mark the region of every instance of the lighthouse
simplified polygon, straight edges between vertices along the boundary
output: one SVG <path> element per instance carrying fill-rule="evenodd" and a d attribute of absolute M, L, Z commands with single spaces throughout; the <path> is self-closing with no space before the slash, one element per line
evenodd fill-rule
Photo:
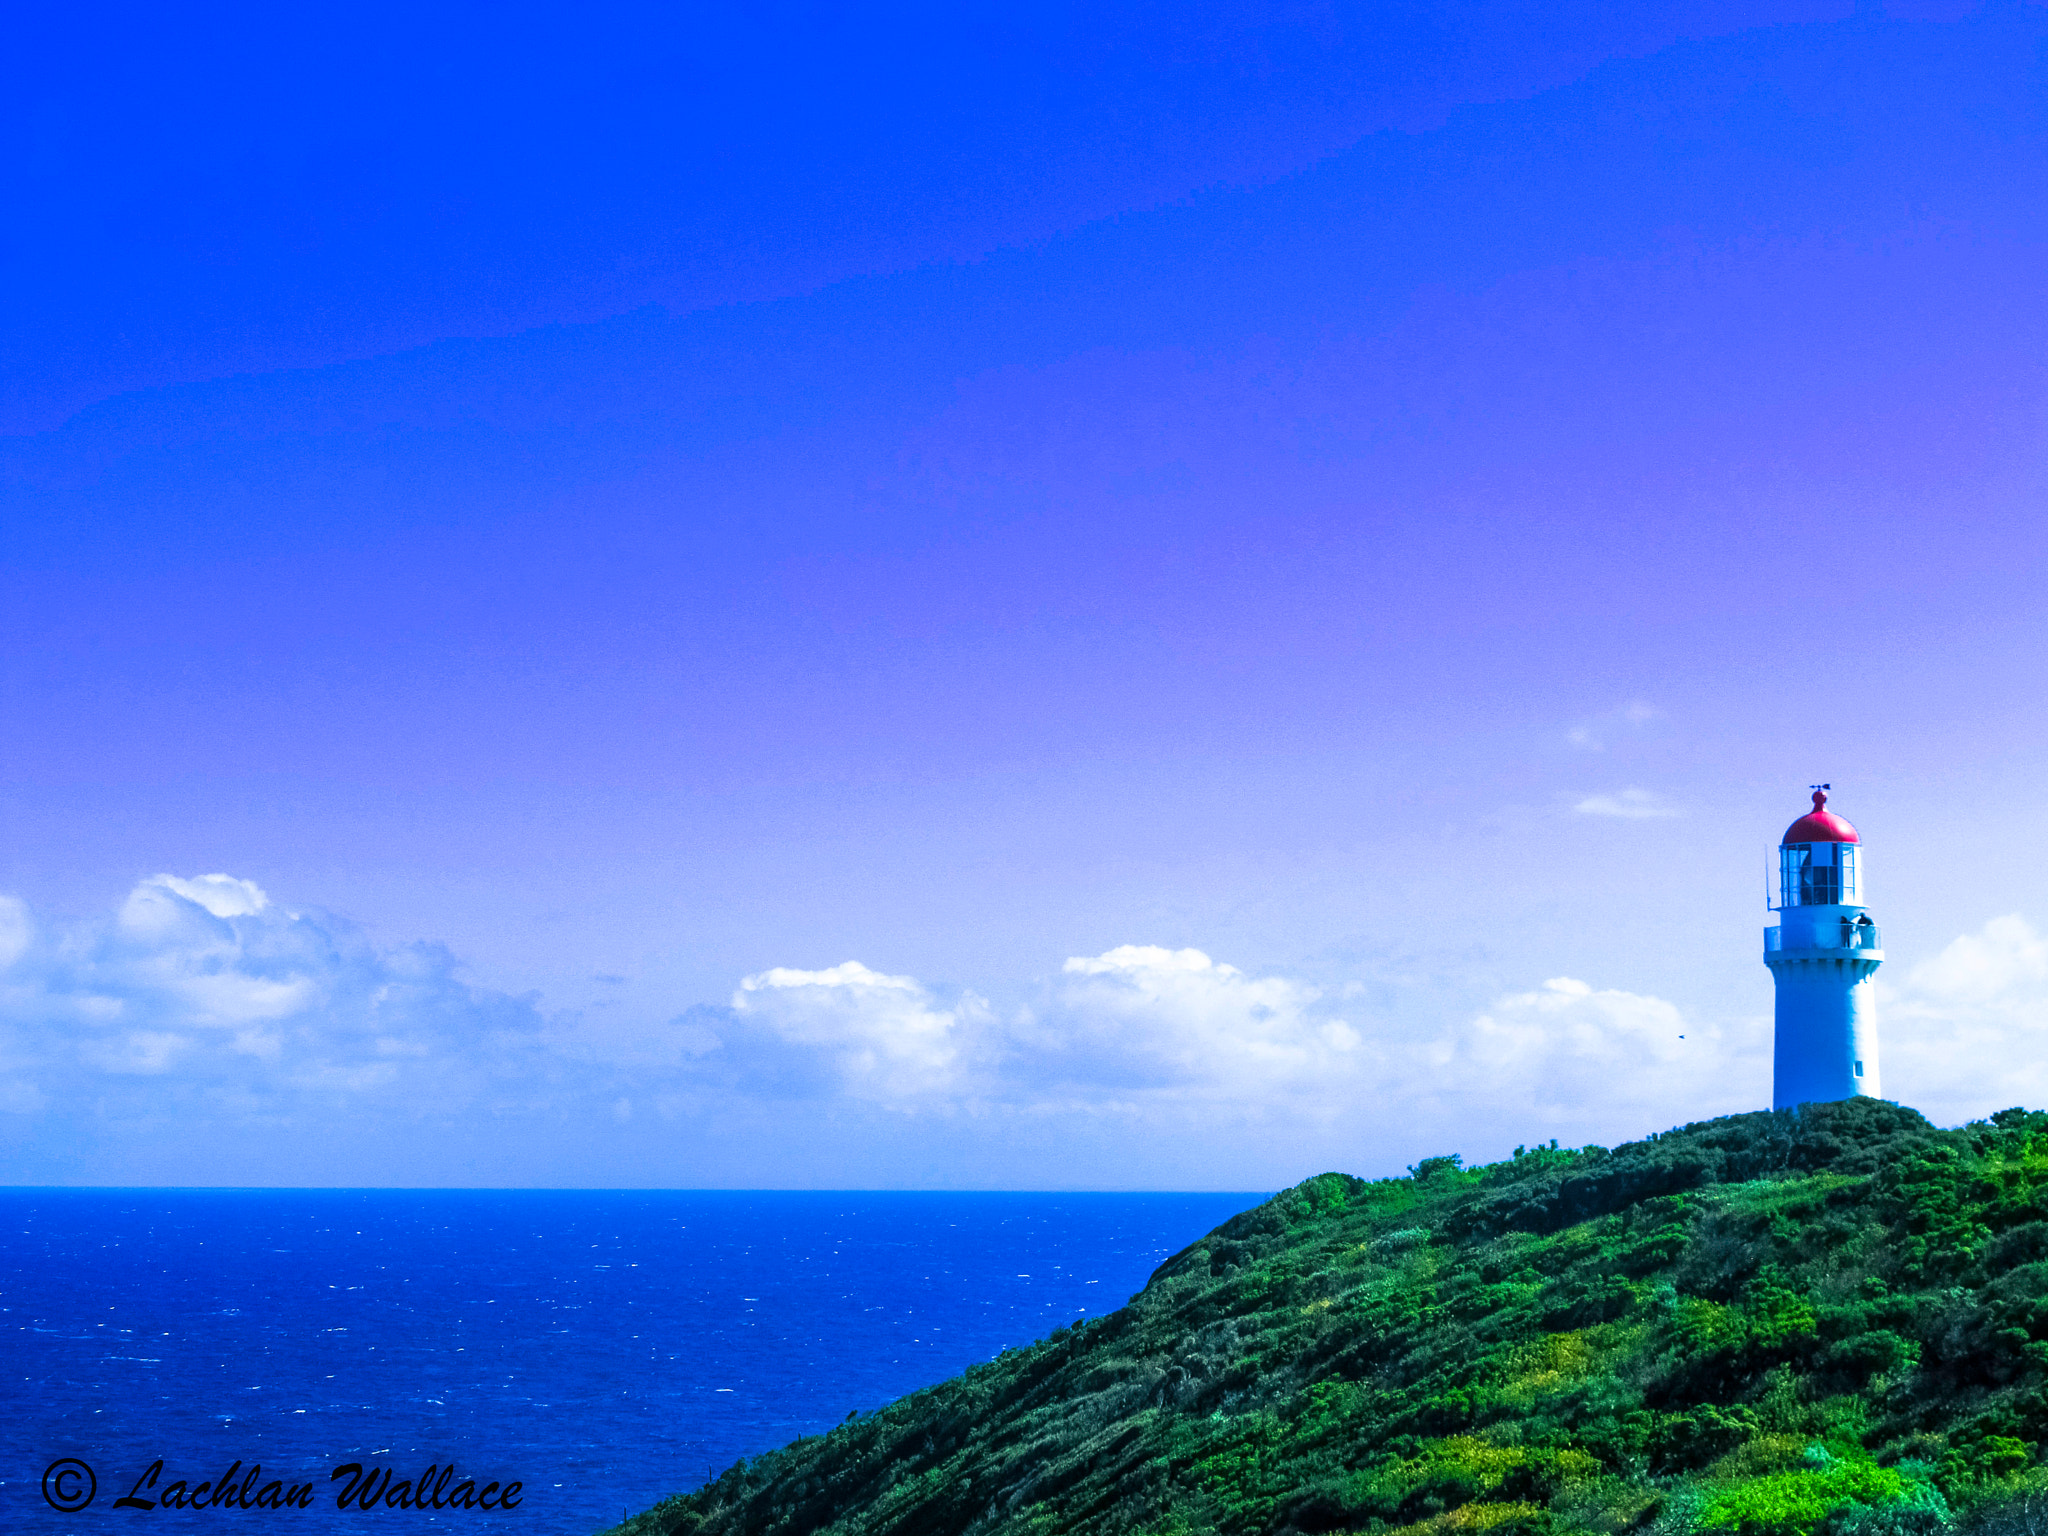
<path fill-rule="evenodd" d="M 1882 960 L 1881 935 L 1865 908 L 1863 847 L 1853 826 L 1826 808 L 1828 785 L 1814 788 L 1812 809 L 1787 829 L 1778 850 L 1777 900 L 1768 904 L 1779 915 L 1779 926 L 1766 928 L 1764 960 L 1775 980 L 1774 1109 L 1865 1095 L 1881 1098 L 1876 1024 L 1870 983 Z"/>

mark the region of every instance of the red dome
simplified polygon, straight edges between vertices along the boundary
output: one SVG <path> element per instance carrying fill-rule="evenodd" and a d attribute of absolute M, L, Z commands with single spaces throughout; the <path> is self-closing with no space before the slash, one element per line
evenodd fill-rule
<path fill-rule="evenodd" d="M 1781 845 L 1822 842 L 1859 843 L 1859 837 L 1852 825 L 1837 815 L 1825 809 L 1827 798 L 1825 790 L 1815 790 L 1813 794 L 1813 810 L 1793 823 L 1781 839 Z"/>

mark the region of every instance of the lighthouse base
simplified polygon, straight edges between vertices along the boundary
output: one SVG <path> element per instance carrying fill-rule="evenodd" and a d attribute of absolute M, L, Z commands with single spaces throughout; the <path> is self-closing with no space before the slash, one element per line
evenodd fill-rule
<path fill-rule="evenodd" d="M 1882 1097 L 1871 980 L 1882 958 L 1881 951 L 1823 949 L 1806 951 L 1780 950 L 1765 955 L 1776 984 L 1773 1077 L 1773 1108 L 1784 1109 L 1811 1102 L 1829 1102 L 1857 1096 Z"/>

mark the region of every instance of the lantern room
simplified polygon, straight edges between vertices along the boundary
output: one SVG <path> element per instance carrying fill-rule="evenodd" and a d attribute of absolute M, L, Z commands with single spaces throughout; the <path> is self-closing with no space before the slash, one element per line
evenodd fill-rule
<path fill-rule="evenodd" d="M 1840 816 L 1826 810 L 1827 788 L 1821 785 L 1813 791 L 1813 809 L 1789 826 L 1778 848 L 1777 899 L 1769 904 L 1775 910 L 1797 907 L 1863 905 L 1862 850 L 1856 829 Z"/>
<path fill-rule="evenodd" d="M 1778 909 L 1801 906 L 1863 905 L 1859 846 L 1849 843 L 1817 842 L 1781 845 L 1779 849 L 1780 876 Z"/>

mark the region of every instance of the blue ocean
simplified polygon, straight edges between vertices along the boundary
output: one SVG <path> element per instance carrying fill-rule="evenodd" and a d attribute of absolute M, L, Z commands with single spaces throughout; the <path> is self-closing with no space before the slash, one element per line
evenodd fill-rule
<path fill-rule="evenodd" d="M 736 1460 L 814 1433 L 1073 1321 L 1120 1307 L 1164 1258 L 1262 1197 L 1256 1194 L 1019 1194 L 660 1192 L 125 1191 L 0 1189 L 0 1378 L 8 1382 L 0 1431 L 0 1530 L 11 1532 L 425 1525 L 586 1534 L 702 1480 Z M 432 1475 L 445 1503 L 465 1480 L 505 1508 L 338 1510 L 349 1464 L 395 1483 Z M 303 1487 L 297 1507 L 261 1507 L 272 1481 L 271 1505 Z"/>

